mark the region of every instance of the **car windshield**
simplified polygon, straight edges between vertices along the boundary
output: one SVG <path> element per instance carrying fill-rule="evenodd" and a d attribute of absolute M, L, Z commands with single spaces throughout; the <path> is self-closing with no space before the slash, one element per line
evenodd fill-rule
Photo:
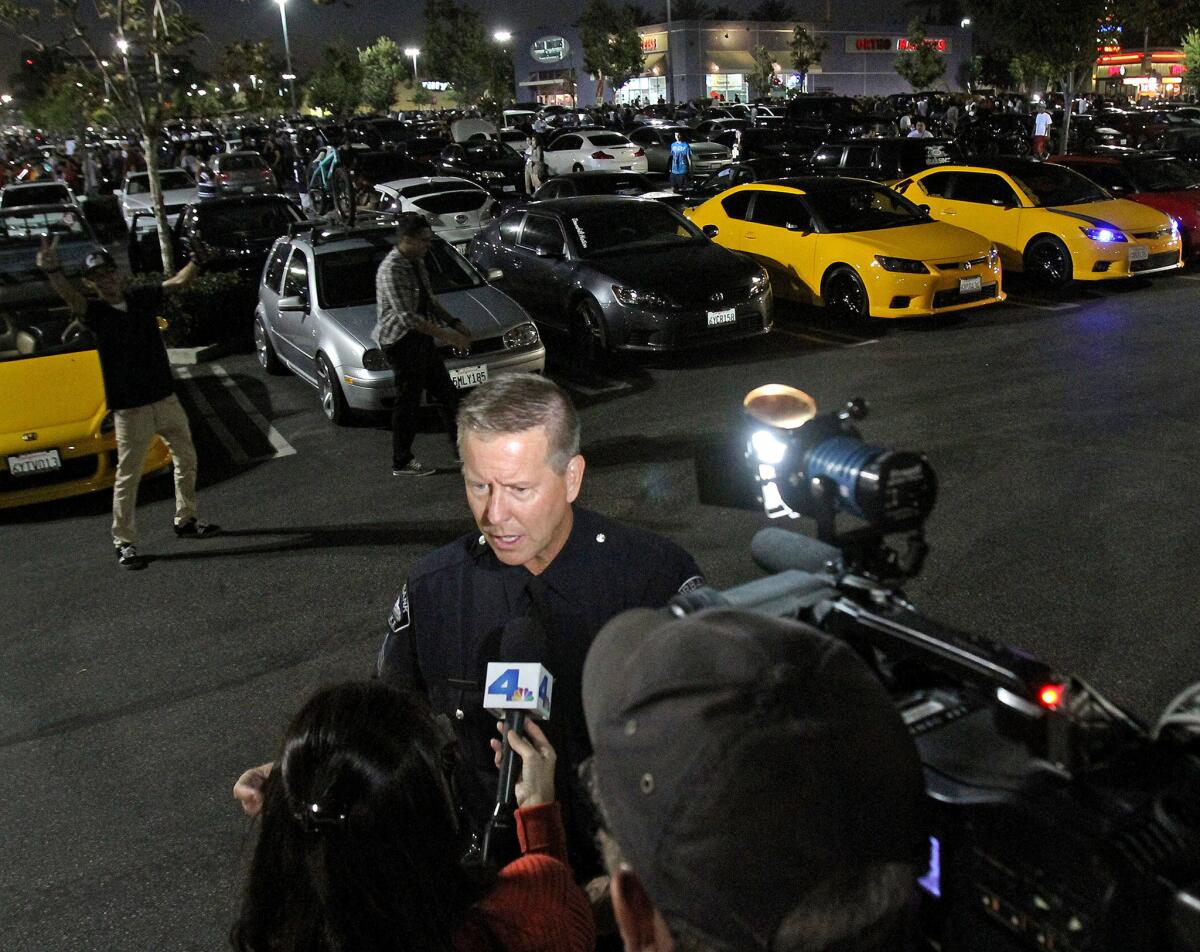
<path fill-rule="evenodd" d="M 64 185 L 48 183 L 48 184 L 25 187 L 9 188 L 4 191 L 0 207 L 8 208 L 27 205 L 50 204 L 68 204 L 72 202 L 69 191 Z"/>
<path fill-rule="evenodd" d="M 1130 162 L 1126 168 L 1134 180 L 1139 192 L 1166 192 L 1200 188 L 1200 172 L 1177 160 L 1165 159 L 1163 160 L 1149 160 Z"/>
<path fill-rule="evenodd" d="M 506 159 L 515 159 L 520 160 L 520 154 L 505 142 L 487 141 L 463 143 L 468 159 L 473 162 L 492 161 Z"/>
<path fill-rule="evenodd" d="M 189 189 L 194 188 L 195 184 L 187 172 L 179 170 L 160 172 L 160 183 L 163 191 Z M 126 194 L 130 195 L 149 194 L 149 184 L 148 175 L 141 174 L 128 180 Z"/>
<path fill-rule="evenodd" d="M 655 190 L 656 186 L 650 180 L 639 174 L 603 173 L 594 175 L 577 177 L 573 181 L 577 195 L 588 195 L 614 194 L 619 195 L 638 195 Z"/>
<path fill-rule="evenodd" d="M 219 246 L 235 246 L 246 240 L 273 239 L 285 233 L 290 225 L 301 217 L 289 203 L 278 201 L 242 205 L 216 206 L 204 202 L 197 206 L 197 235 L 203 235 L 206 242 Z"/>
<path fill-rule="evenodd" d="M 818 189 L 804 196 L 815 218 L 824 232 L 841 233 L 875 230 L 920 224 L 930 221 L 916 205 L 889 189 L 865 184 L 861 186 Z"/>
<path fill-rule="evenodd" d="M 618 133 L 608 133 L 601 132 L 588 134 L 586 141 L 592 145 L 601 147 L 610 146 L 626 146 L 631 144 L 629 139 L 623 135 Z"/>
<path fill-rule="evenodd" d="M 1064 167 L 1043 163 L 1008 172 L 1033 200 L 1037 207 L 1050 207 L 1104 201 L 1112 198 L 1109 194 L 1080 174 Z"/>
<path fill-rule="evenodd" d="M 51 313 L 38 313 L 30 312 L 17 315 L 0 315 L 0 362 L 13 361 L 83 350 L 95 350 L 94 337 L 78 324 L 67 333 L 72 322 L 70 316 L 61 312 Z"/>
<path fill-rule="evenodd" d="M 671 211 L 664 205 L 648 202 L 615 203 L 601 207 L 582 209 L 566 218 L 584 257 L 592 257 L 606 253 L 656 245 L 675 245 L 706 240 L 696 227 Z"/>
<path fill-rule="evenodd" d="M 219 167 L 223 172 L 257 170 L 266 168 L 264 160 L 257 154 L 233 153 L 223 156 L 219 161 Z"/>
<path fill-rule="evenodd" d="M 379 242 L 368 246 L 320 253 L 317 257 L 317 278 L 318 300 L 322 308 L 333 309 L 374 305 L 376 301 L 376 274 L 380 264 L 391 249 L 391 243 Z M 436 294 L 478 288 L 485 283 L 469 262 L 444 242 L 435 240 L 424 260 L 429 274 L 432 291 Z"/>
<path fill-rule="evenodd" d="M 902 144 L 900 165 L 902 175 L 911 175 L 926 168 L 959 161 L 961 157 L 960 151 L 954 143 L 915 139 L 911 140 L 905 139 Z"/>
<path fill-rule="evenodd" d="M 90 236 L 79 214 L 69 209 L 16 209 L 0 214 L 0 247 L 14 247 L 40 245 L 41 239 L 49 235 L 57 236 L 61 242 L 68 243 L 89 240 Z"/>
<path fill-rule="evenodd" d="M 684 142 L 691 143 L 697 141 L 695 132 L 687 128 L 679 127 L 677 128 L 669 128 L 662 130 L 666 134 L 668 142 L 673 142 L 676 134 L 681 135 Z M 592 142 L 597 144 L 595 137 L 593 137 Z"/>
<path fill-rule="evenodd" d="M 379 152 L 370 152 L 355 155 L 352 160 L 355 174 L 369 181 L 378 183 L 396 180 L 421 174 L 426 169 L 408 156 L 401 153 Z"/>
<path fill-rule="evenodd" d="M 417 208 L 438 215 L 451 213 L 475 211 L 481 208 L 489 198 L 489 194 L 481 190 L 462 190 L 431 195 L 413 202 Z"/>

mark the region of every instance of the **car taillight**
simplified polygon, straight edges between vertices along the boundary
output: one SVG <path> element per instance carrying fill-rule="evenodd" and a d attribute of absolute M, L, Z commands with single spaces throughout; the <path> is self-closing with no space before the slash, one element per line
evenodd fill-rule
<path fill-rule="evenodd" d="M 597 151 L 591 154 L 591 158 L 599 160 L 610 160 L 614 158 L 614 156 L 603 151 Z"/>
<path fill-rule="evenodd" d="M 639 148 L 633 154 L 633 158 L 644 157 L 645 153 L 644 150 Z"/>
<path fill-rule="evenodd" d="M 273 174 L 270 169 L 263 169 L 262 172 L 264 178 L 270 178 Z"/>
<path fill-rule="evenodd" d="M 227 182 L 229 179 L 229 174 L 222 172 L 217 173 L 215 177 L 217 181 L 222 182 Z"/>

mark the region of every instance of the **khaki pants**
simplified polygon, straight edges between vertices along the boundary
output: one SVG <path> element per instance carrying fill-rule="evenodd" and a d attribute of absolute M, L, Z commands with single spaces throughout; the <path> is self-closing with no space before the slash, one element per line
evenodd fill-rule
<path fill-rule="evenodd" d="M 175 523 L 180 524 L 195 516 L 195 490 L 197 471 L 197 458 L 186 413 L 175 394 L 149 405 L 114 411 L 118 456 L 116 476 L 113 491 L 113 515 L 112 532 L 114 545 L 135 544 L 137 540 L 135 512 L 137 493 L 146 456 L 156 435 L 161 436 L 169 449 L 173 461 L 176 503 Z"/>

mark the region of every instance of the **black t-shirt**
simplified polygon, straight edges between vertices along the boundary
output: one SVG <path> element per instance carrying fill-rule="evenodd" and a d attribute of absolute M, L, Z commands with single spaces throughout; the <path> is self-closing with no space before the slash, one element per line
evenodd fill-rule
<path fill-rule="evenodd" d="M 159 401 L 175 393 L 174 380 L 157 319 L 161 312 L 163 294 L 160 286 L 133 289 L 126 293 L 127 311 L 122 311 L 98 299 L 89 300 L 84 322 L 94 336 L 99 356 L 109 409 L 115 410 L 139 407 Z"/>
<path fill-rule="evenodd" d="M 502 628 L 512 618 L 531 617 L 540 622 L 547 639 L 546 667 L 555 678 L 553 709 L 545 728 L 558 754 L 557 784 L 574 872 L 583 877 L 599 872 L 590 830 L 590 806 L 573 769 L 592 752 L 581 705 L 582 667 L 593 638 L 607 621 L 628 608 L 662 608 L 672 596 L 702 584 L 701 571 L 688 553 L 667 539 L 576 506 L 572 530 L 564 547 L 539 577 L 522 567 L 501 564 L 476 531 L 424 557 L 413 567 L 389 618 L 389 629 L 377 661 L 377 675 L 395 686 L 423 690 L 436 712 L 448 715 L 455 727 L 467 771 L 459 792 L 473 826 L 480 830 L 493 810 L 497 775 L 488 741 L 496 735 L 495 720 L 484 711 L 482 683 L 487 661 L 498 661 Z"/>

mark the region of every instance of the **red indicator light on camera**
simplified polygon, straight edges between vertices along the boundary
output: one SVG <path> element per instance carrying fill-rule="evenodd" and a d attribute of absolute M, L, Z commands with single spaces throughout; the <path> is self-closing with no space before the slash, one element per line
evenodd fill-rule
<path fill-rule="evenodd" d="M 1038 699 L 1042 706 L 1051 710 L 1055 710 L 1059 708 L 1063 702 L 1065 695 L 1065 685 L 1057 684 L 1046 684 L 1038 691 Z"/>

